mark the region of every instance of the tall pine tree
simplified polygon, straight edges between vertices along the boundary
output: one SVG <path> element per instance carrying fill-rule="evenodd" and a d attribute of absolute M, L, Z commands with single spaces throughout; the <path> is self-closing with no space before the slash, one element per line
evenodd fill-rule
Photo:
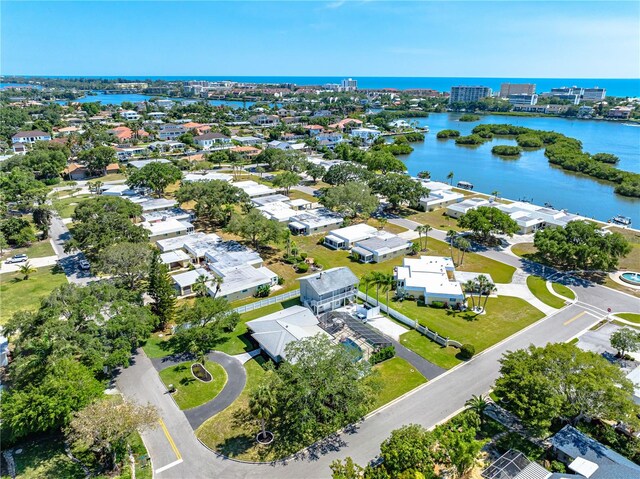
<path fill-rule="evenodd" d="M 174 288 L 166 266 L 161 262 L 159 250 L 155 249 L 152 257 L 148 285 L 148 292 L 153 300 L 152 307 L 152 311 L 158 316 L 161 330 L 174 318 L 176 297 Z"/>

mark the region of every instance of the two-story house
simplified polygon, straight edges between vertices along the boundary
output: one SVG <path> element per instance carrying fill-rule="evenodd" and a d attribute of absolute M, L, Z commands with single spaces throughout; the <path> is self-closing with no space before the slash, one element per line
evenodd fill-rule
<path fill-rule="evenodd" d="M 231 144 L 231 139 L 221 133 L 215 132 L 213 133 L 208 133 L 193 137 L 195 142 L 195 143 L 204 150 L 208 150 L 216 146 L 220 147 Z"/>
<path fill-rule="evenodd" d="M 175 140 L 179 137 L 184 134 L 188 131 L 183 125 L 167 124 L 162 124 L 159 128 L 157 136 L 161 140 Z"/>
<path fill-rule="evenodd" d="M 27 143 L 32 144 L 38 141 L 50 141 L 52 138 L 50 134 L 42 131 L 36 130 L 31 131 L 21 131 L 12 136 L 12 143 Z"/>
<path fill-rule="evenodd" d="M 300 278 L 300 300 L 302 304 L 312 310 L 314 314 L 318 315 L 341 307 L 347 304 L 355 301 L 358 289 L 358 278 L 346 267 L 338 267 Z"/>

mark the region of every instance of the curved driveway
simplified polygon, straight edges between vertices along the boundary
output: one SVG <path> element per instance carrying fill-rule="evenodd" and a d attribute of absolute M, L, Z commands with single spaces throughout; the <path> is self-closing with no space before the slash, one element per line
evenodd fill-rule
<path fill-rule="evenodd" d="M 246 371 L 239 361 L 224 353 L 215 351 L 208 354 L 207 359 L 222 366 L 227 374 L 227 381 L 221 392 L 213 399 L 203 405 L 183 411 L 193 430 L 195 430 L 208 419 L 230 406 L 242 392 L 246 383 Z M 192 359 L 193 358 L 182 356 L 169 356 L 162 358 L 154 358 L 150 360 L 152 364 L 158 372 L 170 367 Z"/>

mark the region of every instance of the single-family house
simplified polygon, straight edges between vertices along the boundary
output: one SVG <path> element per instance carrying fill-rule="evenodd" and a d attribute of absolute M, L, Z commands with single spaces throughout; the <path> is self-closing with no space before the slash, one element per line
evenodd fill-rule
<path fill-rule="evenodd" d="M 321 146 L 325 146 L 330 149 L 332 149 L 340 143 L 344 141 L 342 134 L 337 132 L 322 132 L 315 136 Z"/>
<path fill-rule="evenodd" d="M 140 119 L 141 118 L 140 114 L 136 111 L 132 110 L 125 110 L 120 112 L 120 116 L 126 120 L 129 121 L 136 121 Z"/>
<path fill-rule="evenodd" d="M 184 182 L 188 182 L 209 181 L 216 180 L 228 182 L 232 182 L 233 176 L 228 174 L 223 173 L 211 172 L 207 172 L 205 173 L 189 173 L 185 174 L 182 181 Z"/>
<path fill-rule="evenodd" d="M 213 133 L 208 133 L 194 137 L 194 142 L 200 147 L 205 150 L 209 150 L 215 147 L 223 147 L 231 144 L 231 139 L 221 133 L 215 132 Z"/>
<path fill-rule="evenodd" d="M 355 128 L 351 130 L 350 135 L 354 138 L 358 138 L 362 139 L 366 143 L 370 143 L 380 136 L 381 132 L 377 130 L 370 128 Z"/>
<path fill-rule="evenodd" d="M 211 296 L 224 298 L 229 302 L 250 297 L 256 295 L 260 288 L 266 286 L 271 287 L 276 285 L 278 281 L 278 275 L 267 268 L 263 266 L 255 268 L 249 265 L 241 265 L 228 269 L 219 275 L 222 279 L 222 284 L 213 284 L 208 287 L 208 292 Z"/>
<path fill-rule="evenodd" d="M 369 238 L 375 235 L 379 231 L 375 227 L 362 223 L 334 230 L 324 238 L 323 244 L 328 247 L 334 249 L 350 249 L 355 243 Z"/>
<path fill-rule="evenodd" d="M 17 155 L 24 155 L 28 152 L 27 151 L 26 143 L 22 143 L 18 142 L 12 144 L 12 151 Z"/>
<path fill-rule="evenodd" d="M 246 181 L 233 182 L 232 184 L 237 187 L 243 190 L 250 198 L 254 198 L 264 196 L 269 196 L 275 194 L 277 191 L 263 184 L 254 181 L 248 180 Z"/>
<path fill-rule="evenodd" d="M 63 174 L 67 176 L 71 180 L 75 181 L 84 180 L 88 176 L 89 172 L 88 168 L 81 164 L 74 162 L 68 164 L 63 171 Z"/>
<path fill-rule="evenodd" d="M 259 114 L 259 115 L 252 116 L 249 120 L 255 125 L 260 126 L 274 126 L 280 124 L 280 119 L 278 116 L 274 115 Z"/>
<path fill-rule="evenodd" d="M 179 137 L 184 134 L 188 131 L 183 125 L 173 124 L 161 124 L 158 130 L 157 137 L 161 140 L 175 140 Z"/>
<path fill-rule="evenodd" d="M 455 218 L 459 218 L 465 214 L 469 211 L 477 208 L 481 206 L 491 206 L 491 202 L 489 200 L 482 198 L 470 198 L 460 202 L 449 205 L 446 210 L 446 214 L 451 217 Z"/>
<path fill-rule="evenodd" d="M 352 254 L 357 256 L 359 261 L 365 263 L 373 262 L 377 263 L 408 254 L 411 250 L 413 243 L 397 235 L 385 231 L 381 231 L 369 238 L 355 242 L 351 250 Z"/>
<path fill-rule="evenodd" d="M 550 438 L 551 445 L 559 460 L 567 464 L 569 470 L 588 479 L 623 479 L 640 478 L 640 465 L 635 463 L 573 427 L 567 424 L 566 426 Z"/>
<path fill-rule="evenodd" d="M 176 219 L 170 218 L 165 220 L 152 223 L 144 222 L 140 225 L 149 232 L 149 237 L 150 241 L 155 241 L 162 239 L 179 236 L 192 233 L 194 229 L 193 225 L 187 221 L 180 221 Z"/>
<path fill-rule="evenodd" d="M 295 234 L 304 235 L 308 235 L 320 233 L 332 230 L 341 226 L 344 222 L 344 218 L 338 214 L 325 208 L 319 208 L 312 210 L 306 210 L 292 218 L 288 225 L 289 229 Z"/>
<path fill-rule="evenodd" d="M 268 142 L 268 147 L 271 148 L 283 150 L 289 150 L 293 149 L 292 144 L 284 141 L 275 140 Z"/>
<path fill-rule="evenodd" d="M 140 169 L 149 164 L 154 163 L 170 163 L 170 161 L 166 159 L 160 159 L 155 159 L 137 160 L 129 161 L 128 164 L 131 168 L 132 167 Z"/>
<path fill-rule="evenodd" d="M 200 241 L 221 241 L 220 237 L 213 233 L 208 234 L 200 232 L 194 232 L 194 233 L 187 235 L 170 238 L 166 239 L 158 240 L 156 244 L 162 253 L 182 249 L 186 249 L 187 245 L 196 243 Z"/>
<path fill-rule="evenodd" d="M 329 125 L 329 128 L 336 129 L 341 131 L 348 132 L 355 128 L 359 128 L 362 127 L 363 123 L 361 120 L 350 118 L 345 118 L 334 124 Z"/>
<path fill-rule="evenodd" d="M 264 143 L 264 139 L 253 136 L 232 136 L 231 138 L 232 140 L 237 142 L 244 146 L 255 146 L 253 145 Z"/>
<path fill-rule="evenodd" d="M 176 250 L 160 254 L 160 259 L 163 264 L 171 271 L 178 269 L 186 268 L 190 263 L 190 259 L 189 255 L 182 250 Z"/>
<path fill-rule="evenodd" d="M 287 345 L 313 336 L 327 334 L 319 325 L 317 317 L 307 308 L 300 306 L 291 307 L 245 323 L 256 341 L 264 352 L 276 362 L 286 360 L 286 351 Z"/>
<path fill-rule="evenodd" d="M 38 130 L 33 130 L 29 131 L 21 131 L 15 134 L 11 137 L 12 143 L 27 143 L 32 144 L 38 141 L 50 141 L 52 138 L 49 133 Z"/>
<path fill-rule="evenodd" d="M 254 158 L 260 154 L 262 150 L 258 148 L 251 146 L 240 146 L 232 148 L 231 147 L 231 151 L 238 154 L 242 157 L 246 159 L 250 159 Z"/>
<path fill-rule="evenodd" d="M 316 136 L 318 135 L 324 131 L 324 127 L 320 125 L 305 125 L 304 128 L 307 133 L 311 136 Z"/>
<path fill-rule="evenodd" d="M 318 315 L 344 306 L 355 301 L 358 288 L 358 278 L 346 267 L 337 267 L 307 276 L 298 279 L 300 283 L 300 300 L 302 304 L 310 309 L 314 314 Z"/>
<path fill-rule="evenodd" d="M 424 298 L 425 305 L 436 301 L 452 305 L 464 304 L 465 298 L 460 282 L 456 280 L 454 263 L 452 259 L 447 257 L 422 256 L 418 258 L 404 258 L 402 266 L 395 267 L 394 276 L 396 283 L 396 295 L 401 296 L 410 296 L 416 298 Z"/>
<path fill-rule="evenodd" d="M 176 274 L 171 277 L 174 282 L 174 286 L 179 296 L 188 296 L 195 293 L 193 287 L 202 275 L 208 280 L 213 280 L 213 275 L 204 268 L 198 268 L 182 273 Z"/>
<path fill-rule="evenodd" d="M 426 211 L 432 211 L 436 209 L 446 207 L 453 204 L 462 202 L 464 199 L 464 195 L 452 190 L 452 186 L 446 183 L 436 181 L 422 180 L 417 179 L 422 185 L 429 190 L 429 194 L 427 196 L 420 198 L 420 206 Z"/>

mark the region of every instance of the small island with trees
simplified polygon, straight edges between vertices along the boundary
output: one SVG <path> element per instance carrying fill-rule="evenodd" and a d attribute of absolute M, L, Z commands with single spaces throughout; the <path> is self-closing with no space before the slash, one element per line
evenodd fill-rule
<path fill-rule="evenodd" d="M 458 120 L 458 121 L 463 122 L 473 122 L 478 121 L 480 120 L 480 116 L 475 114 L 463 114 Z"/>
<path fill-rule="evenodd" d="M 457 130 L 450 129 L 440 130 L 436 135 L 438 139 L 447 139 L 460 137 L 460 132 Z"/>
<path fill-rule="evenodd" d="M 499 156 L 512 157 L 516 157 L 520 155 L 523 149 L 519 146 L 503 145 L 497 145 L 492 148 L 491 152 L 496 155 Z"/>

